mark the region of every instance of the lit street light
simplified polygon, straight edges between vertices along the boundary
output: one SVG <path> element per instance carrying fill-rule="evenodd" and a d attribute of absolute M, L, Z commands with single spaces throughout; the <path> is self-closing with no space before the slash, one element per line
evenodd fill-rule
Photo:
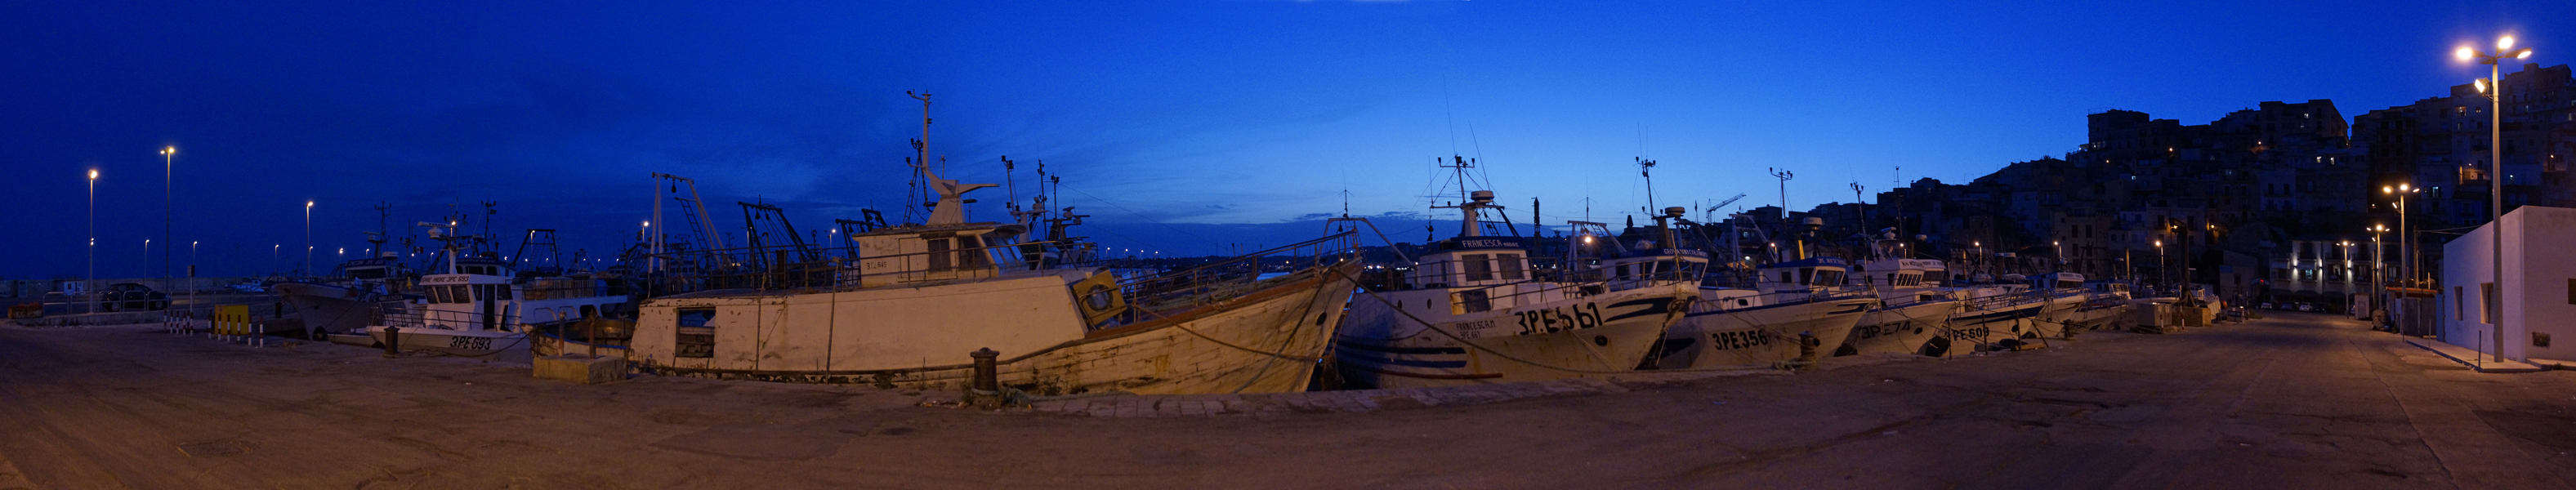
<path fill-rule="evenodd" d="M 308 199 L 305 210 L 307 253 L 300 272 L 309 275 L 312 269 L 311 258 L 313 246 L 311 244 L 311 212 L 315 202 Z"/>
<path fill-rule="evenodd" d="M 160 152 L 165 158 L 165 236 L 163 241 L 165 245 L 164 278 L 163 287 L 167 288 L 171 278 L 171 253 L 166 244 L 171 243 L 172 215 L 175 202 L 173 198 L 173 173 L 175 153 L 175 146 L 167 146 Z"/>
<path fill-rule="evenodd" d="M 89 170 L 87 179 L 89 200 L 88 207 L 89 211 L 88 224 L 89 230 L 86 248 L 88 252 L 88 258 L 87 273 L 84 279 L 82 291 L 86 293 L 90 292 L 89 283 L 96 279 L 95 266 L 96 245 L 95 228 L 95 183 L 99 176 L 98 170 L 94 168 Z M 97 305 L 91 304 L 91 311 L 95 311 Z M 95 298 L 94 293 L 91 297 Z"/>
<path fill-rule="evenodd" d="M 2529 48 L 2513 49 L 2515 41 L 2510 35 L 2499 38 L 2494 52 L 2485 54 L 2465 45 L 2457 50 L 2457 57 L 2463 61 L 2472 61 L 2490 66 L 2490 77 L 2478 85 L 2481 92 L 2491 99 L 2490 150 L 2489 174 L 2491 205 L 2491 221 L 2496 226 L 2487 239 L 2491 244 L 2492 281 L 2496 286 L 2495 291 L 2487 294 L 2482 287 L 2482 307 L 2486 309 L 2488 322 L 2493 330 L 2495 351 L 2492 358 L 2501 360 L 2505 341 L 2503 329 L 2504 313 L 2501 302 L 2509 294 L 2503 289 L 2508 285 L 2503 279 L 2502 249 L 2503 233 L 2501 220 L 2503 213 L 2504 174 L 2501 168 L 2501 104 L 2503 88 L 2500 77 L 2500 61 L 2507 59 L 2526 59 L 2533 53 Z"/>

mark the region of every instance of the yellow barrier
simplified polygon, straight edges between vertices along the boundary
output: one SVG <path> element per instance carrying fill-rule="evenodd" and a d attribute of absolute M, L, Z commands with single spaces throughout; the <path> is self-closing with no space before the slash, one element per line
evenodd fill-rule
<path fill-rule="evenodd" d="M 250 323 L 248 305 L 223 305 L 215 308 L 211 317 L 219 335 L 248 335 Z"/>

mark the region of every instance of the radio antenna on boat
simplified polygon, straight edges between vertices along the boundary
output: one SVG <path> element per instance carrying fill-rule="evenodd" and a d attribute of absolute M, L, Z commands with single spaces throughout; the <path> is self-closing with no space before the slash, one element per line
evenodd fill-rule
<path fill-rule="evenodd" d="M 911 140 L 911 144 L 916 151 L 916 156 L 908 160 L 907 165 L 914 167 L 912 185 L 917 194 L 908 194 L 905 220 L 907 224 L 911 223 L 924 195 L 917 193 L 924 187 L 926 166 L 930 162 L 927 153 L 927 142 L 929 129 L 932 119 L 929 113 L 932 95 L 925 91 L 919 93 L 907 90 L 906 95 L 921 101 L 923 109 L 922 126 L 922 134 L 920 138 Z"/>

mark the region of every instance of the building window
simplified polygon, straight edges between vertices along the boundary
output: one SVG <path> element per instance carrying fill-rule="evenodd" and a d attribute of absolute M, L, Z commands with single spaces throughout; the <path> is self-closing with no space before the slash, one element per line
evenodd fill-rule
<path fill-rule="evenodd" d="M 2453 292 L 2455 321 L 2460 321 L 2464 320 L 2464 294 L 2461 286 L 2454 286 Z"/>
<path fill-rule="evenodd" d="M 2481 283 L 2482 294 L 2481 323 L 2496 324 L 2497 310 L 2495 284 L 2493 282 Z"/>

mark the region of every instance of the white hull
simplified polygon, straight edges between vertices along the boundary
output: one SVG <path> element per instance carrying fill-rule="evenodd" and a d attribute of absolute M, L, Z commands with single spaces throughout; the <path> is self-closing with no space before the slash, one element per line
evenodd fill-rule
<path fill-rule="evenodd" d="M 1725 309 L 1724 300 L 1711 299 L 1698 306 L 1663 336 L 1664 351 L 1656 367 L 1668 369 L 1767 365 L 1800 359 L 1799 333 L 1809 333 L 1818 340 L 1817 356 L 1830 356 L 1833 350 L 1842 344 L 1871 306 L 1879 302 L 1876 298 L 1854 296 L 1775 305 L 1754 306 Z"/>
<path fill-rule="evenodd" d="M 1959 311 L 1962 302 L 1954 300 L 1937 300 L 1872 309 L 1855 327 L 1846 344 L 1854 355 L 1892 353 L 1923 354 L 1925 343 L 1941 335 L 1948 325 L 1949 317 Z"/>
<path fill-rule="evenodd" d="M 1444 289 L 1384 292 L 1375 297 L 1357 298 L 1351 308 L 1353 317 L 1337 337 L 1335 355 L 1346 378 L 1362 386 L 1397 388 L 1528 381 L 1596 376 L 1631 371 L 1642 362 L 1657 338 L 1683 314 L 1694 296 L 1685 285 L 1674 284 L 1568 297 L 1465 315 L 1449 315 L 1442 304 L 1401 312 L 1389 304 L 1448 294 Z M 1527 283 L 1558 295 L 1580 289 L 1570 284 Z M 1428 328 L 1423 321 L 1438 323 Z"/>
<path fill-rule="evenodd" d="M 1943 334 L 1927 344 L 1929 351 L 1940 351 L 1935 355 L 1959 355 L 1971 352 L 1975 346 L 1990 345 L 2008 339 L 2019 339 L 2036 335 L 2031 332 L 2031 325 L 2045 303 L 2040 301 L 2023 301 L 2019 302 L 2001 301 L 2008 298 L 1982 298 L 1978 300 L 1964 301 L 1965 305 L 1960 312 L 1952 315 Z"/>
<path fill-rule="evenodd" d="M 380 321 L 379 308 L 366 294 L 344 286 L 300 283 L 280 283 L 272 286 L 281 299 L 294 307 L 307 330 L 329 333 L 357 332 Z"/>
<path fill-rule="evenodd" d="M 1000 353 L 997 376 L 1000 384 L 1043 395 L 1112 391 L 1154 394 L 1302 392 L 1355 285 L 1352 264 L 1318 267 L 1260 284 L 1261 289 L 1161 315 L 1145 314 L 1129 325 L 1087 331 L 1064 277 L 1048 272 L 955 283 L 818 292 L 685 295 L 651 300 L 643 308 L 628 355 L 644 370 L 655 374 L 791 382 L 860 383 L 955 390 L 972 380 L 971 352 L 987 347 Z M 704 354 L 682 358 L 676 315 L 683 309 L 712 311 Z"/>
<path fill-rule="evenodd" d="M 483 356 L 517 348 L 525 348 L 526 336 L 517 333 L 475 330 L 449 330 L 429 328 L 417 329 L 405 328 L 400 331 L 400 342 L 398 349 L 405 352 L 428 351 L 464 356 Z M 379 345 L 386 343 L 387 336 L 383 326 L 368 326 L 366 330 L 367 335 Z"/>
<path fill-rule="evenodd" d="M 2080 293 L 2059 293 L 2044 304 L 2036 317 L 2036 321 L 2030 322 L 2031 329 L 2022 338 L 2043 337 L 2061 337 L 2068 323 L 2080 323 L 2079 310 L 2087 303 L 2088 295 Z"/>

